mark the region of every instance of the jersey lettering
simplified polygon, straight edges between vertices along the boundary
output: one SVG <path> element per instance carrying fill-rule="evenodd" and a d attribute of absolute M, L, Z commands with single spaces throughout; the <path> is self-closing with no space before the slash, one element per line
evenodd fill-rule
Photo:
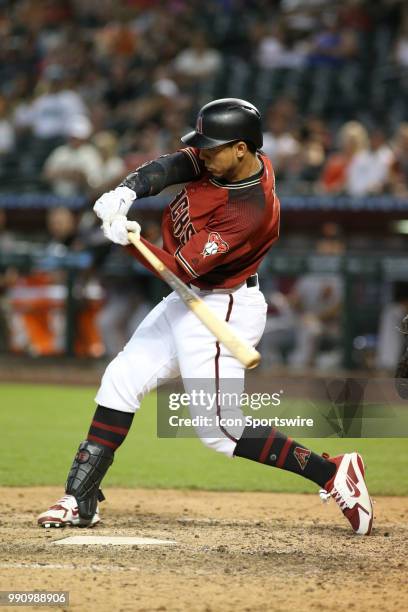
<path fill-rule="evenodd" d="M 185 245 L 195 232 L 193 225 L 190 219 L 188 194 L 184 188 L 169 205 L 171 218 L 173 225 L 173 234 L 175 238 L 178 238 L 181 244 Z"/>

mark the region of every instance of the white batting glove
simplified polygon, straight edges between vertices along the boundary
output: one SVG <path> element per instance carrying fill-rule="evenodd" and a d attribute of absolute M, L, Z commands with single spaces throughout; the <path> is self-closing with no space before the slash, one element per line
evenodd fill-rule
<path fill-rule="evenodd" d="M 125 215 L 116 215 L 109 221 L 104 221 L 102 226 L 103 232 L 106 238 L 113 242 L 124 246 L 130 244 L 128 237 L 128 232 L 134 232 L 137 238 L 140 238 L 141 226 L 135 221 L 129 221 Z"/>
<path fill-rule="evenodd" d="M 121 215 L 126 216 L 133 202 L 136 198 L 136 195 L 134 191 L 128 187 L 122 186 L 103 194 L 95 203 L 93 209 L 96 215 L 103 221 L 111 221 L 115 215 Z"/>

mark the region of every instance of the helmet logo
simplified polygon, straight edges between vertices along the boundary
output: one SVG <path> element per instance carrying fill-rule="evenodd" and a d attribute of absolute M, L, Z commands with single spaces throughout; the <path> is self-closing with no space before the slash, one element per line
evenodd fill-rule
<path fill-rule="evenodd" d="M 211 232 L 208 237 L 208 240 L 203 249 L 202 254 L 205 257 L 219 253 L 224 253 L 228 251 L 229 247 L 228 243 L 224 241 L 221 237 L 218 232 Z"/>
<path fill-rule="evenodd" d="M 197 117 L 196 128 L 196 132 L 200 134 L 204 133 L 203 132 L 202 129 L 202 115 L 201 114 Z"/>

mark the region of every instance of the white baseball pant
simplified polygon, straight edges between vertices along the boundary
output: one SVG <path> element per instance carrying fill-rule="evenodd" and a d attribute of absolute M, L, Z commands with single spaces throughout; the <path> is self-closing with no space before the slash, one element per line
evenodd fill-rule
<path fill-rule="evenodd" d="M 244 387 L 245 368 L 226 348 L 218 343 L 215 338 L 182 301 L 176 292 L 172 292 L 147 315 L 124 348 L 107 367 L 95 399 L 98 404 L 108 408 L 131 413 L 138 409 L 144 396 L 157 387 L 160 381 L 181 376 L 187 393 L 194 380 L 201 379 L 209 380 L 215 393 L 217 388 L 222 392 L 223 380 L 238 379 L 234 390 L 241 392 Z M 222 320 L 227 320 L 237 334 L 254 346 L 259 342 L 265 327 L 267 304 L 258 286 L 248 288 L 245 284 L 236 289 L 207 292 L 192 288 Z M 231 457 L 237 441 L 244 428 L 243 424 L 240 432 L 234 431 L 234 437 L 222 428 L 215 426 L 211 429 L 205 427 L 205 435 L 199 427 L 195 429 L 204 444 Z M 239 403 L 224 409 L 221 405 L 222 418 L 240 417 L 242 413 Z M 200 412 L 200 408 L 190 407 L 191 417 L 196 416 Z"/>

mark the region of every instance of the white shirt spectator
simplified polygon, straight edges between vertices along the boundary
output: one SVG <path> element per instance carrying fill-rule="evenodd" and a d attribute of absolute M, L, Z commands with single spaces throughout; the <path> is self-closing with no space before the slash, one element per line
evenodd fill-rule
<path fill-rule="evenodd" d="M 335 274 L 330 275 L 308 274 L 300 278 L 295 284 L 295 290 L 300 300 L 303 312 L 313 313 L 317 316 L 329 308 L 334 307 L 341 302 L 343 293 L 343 286 L 342 279 Z"/>
<path fill-rule="evenodd" d="M 46 94 L 40 96 L 33 102 L 31 112 L 31 118 L 33 134 L 39 138 L 50 138 L 60 136 L 66 136 L 68 127 L 74 117 L 81 115 L 86 116 L 88 112 L 86 107 L 81 98 L 75 91 L 69 90 L 64 90 L 59 92 Z"/>
<path fill-rule="evenodd" d="M 221 68 L 221 55 L 217 50 L 209 48 L 200 51 L 190 48 L 179 53 L 175 59 L 174 64 L 175 69 L 178 73 L 191 78 L 205 78 L 213 75 Z"/>
<path fill-rule="evenodd" d="M 299 152 L 300 146 L 298 142 L 291 134 L 286 132 L 279 135 L 275 135 L 270 132 L 266 132 L 263 136 L 263 145 L 262 149 L 271 160 L 273 164 L 277 169 L 284 160 L 295 155 Z"/>
<path fill-rule="evenodd" d="M 13 150 L 15 143 L 15 134 L 13 126 L 11 122 L 7 119 L 0 119 L 0 154 L 6 154 Z"/>
<path fill-rule="evenodd" d="M 399 38 L 397 42 L 395 50 L 395 54 L 396 60 L 399 65 L 403 67 L 408 67 L 408 35 Z"/>
<path fill-rule="evenodd" d="M 84 175 L 89 186 L 96 188 L 102 181 L 103 174 L 101 160 L 98 153 L 92 145 L 86 143 L 74 148 L 69 145 L 63 145 L 55 149 L 47 159 L 45 165 L 45 171 L 56 171 L 60 170 L 76 172 L 80 173 Z M 60 178 L 52 181 L 53 190 L 57 195 L 64 196 L 69 196 L 76 195 L 84 191 L 76 181 L 67 179 Z"/>
<path fill-rule="evenodd" d="M 126 166 L 124 162 L 121 158 L 117 157 L 113 157 L 103 162 L 103 173 L 104 181 L 108 182 L 123 176 L 126 174 Z"/>
<path fill-rule="evenodd" d="M 105 190 L 109 190 L 123 179 L 126 174 L 127 168 L 122 158 L 117 155 L 118 139 L 114 132 L 102 131 L 94 135 L 93 142 L 101 158 L 102 165 L 103 181 L 99 187 Z"/>
<path fill-rule="evenodd" d="M 95 146 L 87 141 L 91 133 L 91 127 L 89 121 L 82 117 L 77 117 L 69 127 L 70 141 L 65 145 L 57 147 L 46 160 L 44 168 L 44 175 L 52 185 L 53 191 L 57 194 L 63 196 L 70 196 L 84 193 L 87 187 L 95 189 L 105 181 L 105 170 L 101 156 Z"/>
<path fill-rule="evenodd" d="M 33 122 L 33 110 L 32 103 L 23 99 L 22 101 L 18 103 L 14 110 L 13 117 L 13 123 L 17 129 L 25 129 L 31 127 Z"/>
<path fill-rule="evenodd" d="M 264 69 L 268 69 L 287 68 L 291 69 L 300 67 L 304 62 L 306 55 L 301 46 L 299 45 L 292 49 L 287 49 L 278 38 L 273 36 L 267 36 L 262 39 L 259 45 L 257 55 L 257 61 L 259 66 Z"/>
<path fill-rule="evenodd" d="M 361 151 L 354 156 L 347 169 L 346 190 L 351 196 L 362 196 L 381 192 L 383 186 L 388 181 L 390 169 L 393 159 L 393 154 L 391 149 L 385 145 L 374 151 L 366 150 Z"/>

